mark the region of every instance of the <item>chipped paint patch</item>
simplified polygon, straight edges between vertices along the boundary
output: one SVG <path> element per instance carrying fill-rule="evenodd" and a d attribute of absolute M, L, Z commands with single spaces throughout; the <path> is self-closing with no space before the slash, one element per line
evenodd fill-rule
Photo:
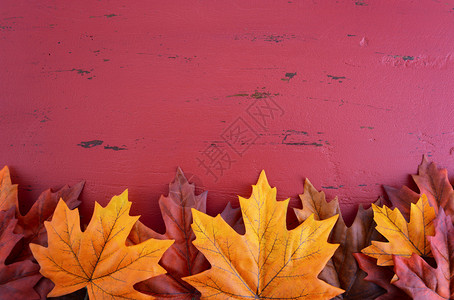
<path fill-rule="evenodd" d="M 348 79 L 344 76 L 341 76 L 327 75 L 327 77 L 333 79 L 331 80 L 339 81 L 337 82 L 341 83 L 344 81 L 342 80 Z"/>
<path fill-rule="evenodd" d="M 339 189 L 343 187 L 344 187 L 344 185 L 340 185 L 338 186 L 321 186 L 322 189 Z"/>
<path fill-rule="evenodd" d="M 285 77 L 280 79 L 283 81 L 287 81 L 288 82 L 294 77 L 297 75 L 297 72 L 287 72 L 286 74 L 285 72 Z"/>
<path fill-rule="evenodd" d="M 433 69 L 444 69 L 453 66 L 454 60 L 453 56 L 450 53 L 444 56 L 430 56 L 424 55 L 420 56 L 406 55 L 384 55 L 381 59 L 381 63 L 388 66 L 397 67 L 413 68 L 418 69 L 424 68 Z"/>
<path fill-rule="evenodd" d="M 111 146 L 107 145 L 103 147 L 105 148 L 103 149 L 110 150 L 118 151 L 123 150 L 129 150 L 126 147 L 126 145 L 122 145 L 121 147 L 117 146 Z"/>
<path fill-rule="evenodd" d="M 85 148 L 92 148 L 103 144 L 103 141 L 101 140 L 94 140 L 90 141 L 83 141 L 76 145 Z"/>
<path fill-rule="evenodd" d="M 326 141 L 321 140 L 323 139 L 312 139 L 307 131 L 289 130 L 284 131 L 284 136 L 281 142 L 281 144 L 287 145 L 298 146 L 310 146 L 321 147 L 325 145 L 322 143 L 328 144 L 330 144 Z"/>

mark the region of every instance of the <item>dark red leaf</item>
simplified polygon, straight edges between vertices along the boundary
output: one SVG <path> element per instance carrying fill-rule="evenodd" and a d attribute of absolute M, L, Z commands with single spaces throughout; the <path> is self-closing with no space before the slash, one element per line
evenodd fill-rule
<path fill-rule="evenodd" d="M 364 278 L 365 280 L 373 282 L 381 287 L 386 290 L 386 293 L 375 299 L 380 300 L 393 300 L 397 299 L 404 300 L 411 299 L 409 296 L 397 287 L 392 284 L 391 281 L 394 275 L 393 269 L 391 267 L 387 267 L 377 266 L 377 260 L 366 255 L 362 253 L 355 253 L 353 254 L 357 261 L 361 269 L 367 273 L 367 277 Z"/>
<path fill-rule="evenodd" d="M 395 265 L 394 269 L 398 279 L 394 284 L 403 290 L 414 299 L 454 299 L 454 226 L 452 225 L 451 218 L 446 216 L 442 208 L 440 210 L 438 216 L 435 220 L 435 236 L 428 237 L 431 246 L 431 250 L 437 264 L 437 268 L 433 268 L 423 259 L 419 255 L 414 254 L 409 258 L 393 256 Z"/>
<path fill-rule="evenodd" d="M 14 218 L 15 208 L 12 208 L 7 211 L 0 211 L 0 297 L 3 299 L 39 299 L 39 295 L 35 291 L 33 287 L 41 276 L 39 273 L 39 265 L 29 260 L 17 262 L 5 265 L 6 259 L 15 245 L 22 237 L 22 235 L 13 233 L 14 228 L 18 220 Z"/>
<path fill-rule="evenodd" d="M 201 211 L 206 212 L 206 192 L 199 195 L 195 195 L 195 189 L 194 185 L 189 183 L 180 168 L 178 170 L 175 179 L 169 186 L 169 194 L 167 197 L 161 196 L 159 203 L 162 214 L 166 227 L 166 233 L 163 235 L 159 235 L 138 221 L 132 231 L 129 237 L 130 242 L 137 244 L 144 240 L 151 238 L 158 238 L 175 240 L 174 244 L 165 252 L 159 264 L 166 269 L 168 273 L 150 279 L 135 285 L 136 289 L 142 292 L 162 298 L 194 299 L 200 297 L 200 293 L 193 287 L 181 279 L 183 277 L 193 275 L 201 272 L 209 268 L 209 264 L 203 255 L 197 250 L 191 242 L 196 238 L 191 228 L 192 220 L 191 207 Z"/>
<path fill-rule="evenodd" d="M 14 249 L 11 256 L 8 259 L 8 261 L 34 260 L 34 259 L 28 246 L 31 243 L 47 246 L 47 237 L 46 230 L 44 226 L 44 221 L 50 221 L 59 200 L 62 198 L 70 209 L 73 209 L 79 206 L 80 202 L 78 198 L 84 186 L 84 182 L 81 182 L 71 187 L 66 185 L 58 191 L 54 192 L 50 189 L 46 190 L 40 195 L 27 214 L 23 217 L 20 213 L 17 217 L 18 222 L 14 232 L 24 236 L 22 240 Z"/>
<path fill-rule="evenodd" d="M 424 157 L 418 169 L 418 175 L 412 175 L 413 179 L 418 186 L 420 194 L 419 194 L 404 186 L 399 190 L 391 187 L 385 186 L 385 190 L 393 206 L 398 208 L 407 221 L 409 221 L 411 203 L 416 203 L 422 194 L 426 195 L 430 204 L 435 210 L 437 212 L 439 207 L 443 208 L 448 216 L 454 216 L 454 192 L 448 178 L 447 170 L 443 168 L 438 168 L 435 163 L 429 162 L 425 156 Z"/>

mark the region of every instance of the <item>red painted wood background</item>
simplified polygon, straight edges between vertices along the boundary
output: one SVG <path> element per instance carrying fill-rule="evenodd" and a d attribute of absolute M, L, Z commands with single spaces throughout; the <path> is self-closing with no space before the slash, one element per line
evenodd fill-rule
<path fill-rule="evenodd" d="M 140 214 L 147 225 L 163 230 L 157 202 L 160 194 L 165 194 L 178 165 L 199 185 L 208 191 L 208 211 L 217 214 L 228 201 L 237 202 L 237 195 L 249 196 L 251 184 L 255 183 L 261 169 L 265 169 L 271 184 L 278 187 L 278 198 L 292 197 L 296 206 L 297 194 L 303 192 L 303 178 L 309 178 L 318 189 L 324 189 L 330 198 L 338 194 L 344 213 L 351 218 L 357 203 L 370 203 L 383 193 L 382 184 L 398 186 L 410 183 L 409 174 L 415 173 L 424 153 L 454 175 L 454 131 L 453 127 L 454 97 L 454 1 L 389 1 L 358 0 L 332 1 L 47 1 L 2 0 L 0 6 L 0 164 L 10 166 L 14 182 L 19 184 L 23 211 L 27 209 L 42 190 L 86 180 L 81 211 L 89 217 L 95 200 L 103 204 L 128 186 L 134 214 Z"/>

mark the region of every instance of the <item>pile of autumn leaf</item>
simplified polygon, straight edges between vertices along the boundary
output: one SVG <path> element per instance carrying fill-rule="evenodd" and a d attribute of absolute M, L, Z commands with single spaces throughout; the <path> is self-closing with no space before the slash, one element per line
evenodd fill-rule
<path fill-rule="evenodd" d="M 215 217 L 205 214 L 207 192 L 196 196 L 194 184 L 190 184 L 179 169 L 166 197 L 161 196 L 159 203 L 167 233 L 160 235 L 129 215 L 130 205 L 127 190 L 118 196 L 114 196 L 106 207 L 95 204 L 93 216 L 85 230 L 81 232 L 78 197 L 83 187 L 83 182 L 71 187 L 66 186 L 57 192 L 45 191 L 24 217 L 18 209 L 17 186 L 12 184 L 7 166 L 0 171 L 0 299 L 45 299 L 52 296 L 61 299 L 143 299 L 153 298 L 194 299 L 205 298 L 310 299 L 452 299 L 454 295 L 454 229 L 451 219 L 454 214 L 454 193 L 445 169 L 439 169 L 424 158 L 414 179 L 419 189 L 420 195 L 406 187 L 399 190 L 385 186 L 390 203 L 386 206 L 381 198 L 366 211 L 361 206 L 352 225 L 348 228 L 342 219 L 337 198 L 327 203 L 323 192 L 318 192 L 307 179 L 301 197 L 302 209 L 293 209 L 300 223 L 296 228 L 288 230 L 286 219 L 289 200 L 276 201 L 276 188 L 271 188 L 263 171 L 249 199 L 239 197 L 240 208 L 232 208 L 229 203 L 221 214 Z"/>

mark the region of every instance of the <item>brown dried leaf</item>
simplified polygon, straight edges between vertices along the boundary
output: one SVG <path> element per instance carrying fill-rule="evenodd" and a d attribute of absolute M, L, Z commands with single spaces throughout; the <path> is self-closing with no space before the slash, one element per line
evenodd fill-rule
<path fill-rule="evenodd" d="M 429 162 L 426 156 L 424 156 L 418 170 L 418 175 L 412 175 L 413 179 L 417 185 L 420 191 L 420 194 L 414 192 L 407 187 L 403 187 L 399 190 L 389 187 L 384 187 L 393 206 L 399 209 L 407 221 L 409 220 L 410 212 L 410 204 L 416 202 L 422 194 L 426 195 L 430 204 L 435 210 L 437 214 L 439 206 L 444 209 L 447 215 L 454 216 L 454 192 L 448 178 L 447 170 L 443 168 L 438 168 L 435 163 Z"/>
<path fill-rule="evenodd" d="M 374 298 L 385 292 L 375 284 L 371 282 L 362 280 L 367 275 L 364 271 L 360 269 L 353 255 L 352 254 L 360 251 L 369 244 L 372 238 L 377 238 L 378 234 L 374 228 L 373 214 L 371 208 L 365 210 L 360 206 L 353 224 L 349 227 L 346 226 L 342 217 L 337 197 L 329 202 L 327 202 L 324 192 L 318 192 L 307 178 L 304 185 L 304 193 L 300 195 L 303 209 L 294 209 L 298 219 L 302 223 L 310 214 L 314 214 L 314 218 L 320 220 L 326 219 L 340 213 L 340 216 L 332 232 L 328 241 L 331 243 L 339 243 L 340 245 L 333 256 L 319 276 L 319 278 L 333 285 L 346 290 L 343 294 L 336 297 L 336 299 L 367 299 Z M 380 199 L 375 204 L 381 204 Z"/>

